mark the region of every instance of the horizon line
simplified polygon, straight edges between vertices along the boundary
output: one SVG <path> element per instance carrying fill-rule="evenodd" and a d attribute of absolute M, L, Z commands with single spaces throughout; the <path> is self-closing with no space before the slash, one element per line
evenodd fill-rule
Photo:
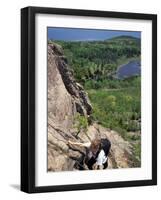
<path fill-rule="evenodd" d="M 101 41 L 105 41 L 110 40 L 115 38 L 124 37 L 128 37 L 140 40 L 142 39 L 139 37 L 127 35 L 118 35 L 120 36 L 116 36 L 104 39 L 94 38 L 80 39 L 75 39 L 71 40 L 67 39 L 58 39 L 48 38 L 48 40 L 61 41 L 77 42 L 83 42 L 87 41 L 88 42 Z"/>

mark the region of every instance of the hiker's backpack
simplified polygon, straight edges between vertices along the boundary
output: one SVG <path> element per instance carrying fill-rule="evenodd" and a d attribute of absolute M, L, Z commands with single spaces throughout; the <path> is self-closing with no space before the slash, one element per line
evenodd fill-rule
<path fill-rule="evenodd" d="M 108 156 L 111 146 L 111 142 L 107 139 L 101 139 L 101 149 L 103 149 L 105 153 L 106 156 Z"/>

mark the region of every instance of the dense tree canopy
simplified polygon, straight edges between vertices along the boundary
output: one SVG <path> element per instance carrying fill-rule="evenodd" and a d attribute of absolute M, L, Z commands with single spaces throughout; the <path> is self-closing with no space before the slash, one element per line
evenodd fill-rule
<path fill-rule="evenodd" d="M 140 39 L 128 36 L 122 36 L 103 41 L 78 41 L 74 42 L 66 41 L 55 41 L 63 47 L 64 53 L 67 58 L 68 63 L 73 70 L 75 78 L 84 85 L 85 82 L 91 80 L 101 81 L 113 76 L 118 66 L 119 65 L 126 62 L 131 59 L 138 59 L 140 55 Z"/>

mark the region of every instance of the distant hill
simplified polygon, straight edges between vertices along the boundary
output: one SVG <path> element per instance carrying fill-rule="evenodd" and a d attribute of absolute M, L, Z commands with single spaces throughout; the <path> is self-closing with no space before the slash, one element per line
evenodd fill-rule
<path fill-rule="evenodd" d="M 115 43 L 120 44 L 123 45 L 121 44 L 126 45 L 137 45 L 139 47 L 141 43 L 141 39 L 139 38 L 138 38 L 131 36 L 122 35 L 122 36 L 115 37 L 105 40 L 106 42 L 111 43 Z"/>
<path fill-rule="evenodd" d="M 108 39 L 106 40 L 139 40 L 141 39 L 136 37 L 130 36 L 123 35 L 119 36 Z"/>

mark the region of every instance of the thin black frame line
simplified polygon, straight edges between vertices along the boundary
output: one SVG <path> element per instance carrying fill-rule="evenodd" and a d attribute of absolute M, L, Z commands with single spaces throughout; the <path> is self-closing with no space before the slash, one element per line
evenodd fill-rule
<path fill-rule="evenodd" d="M 46 93 L 47 97 L 46 95 L 47 99 L 47 106 L 46 104 L 47 112 L 46 110 L 47 113 L 46 118 L 47 116 L 46 123 L 47 121 L 46 128 L 46 151 L 47 149 L 46 154 L 48 154 L 47 150 L 48 152 L 48 39 L 46 39 L 46 60 L 47 74 L 46 73 L 47 81 L 46 79 L 47 83 L 46 82 L 47 86 L 47 89 Z M 48 156 L 46 156 L 46 164 L 47 168 L 46 171 L 48 174 Z M 46 26 L 46 38 L 48 38 L 48 29 Z"/>
<path fill-rule="evenodd" d="M 30 8 L 29 11 L 29 25 L 28 23 L 29 29 L 29 50 L 29 54 L 28 52 L 30 58 L 29 63 L 29 79 L 30 77 L 29 86 L 29 129 L 30 127 L 29 134 L 29 142 L 28 146 L 30 147 L 29 152 L 30 150 L 29 164 L 30 168 L 28 169 L 29 171 L 30 176 L 29 179 L 29 192 L 35 189 L 35 180 L 36 176 L 35 169 L 35 156 L 36 158 L 35 151 L 35 141 L 36 137 L 35 130 L 36 130 L 35 123 L 35 100 L 36 100 L 35 95 L 35 85 L 36 87 L 35 80 L 35 38 L 35 14 Z"/>
<path fill-rule="evenodd" d="M 156 106 L 157 101 L 155 97 L 157 97 L 157 88 L 155 87 L 157 83 L 157 73 L 156 69 L 157 69 L 156 55 L 157 51 L 157 16 L 152 14 L 129 13 L 111 12 L 106 11 L 78 10 L 68 9 L 50 8 L 32 7 L 28 7 L 21 10 L 21 67 L 21 114 L 22 118 L 21 127 L 21 190 L 29 193 L 40 192 L 65 191 L 71 190 L 98 189 L 108 188 L 125 187 L 139 186 L 156 185 L 157 183 L 157 126 L 156 128 L 157 122 L 157 104 Z M 152 179 L 148 180 L 131 181 L 117 182 L 97 183 L 83 184 L 65 185 L 57 186 L 44 186 L 40 187 L 35 185 L 35 118 L 35 16 L 37 13 L 56 14 L 67 15 L 105 17 L 123 18 L 130 19 L 142 19 L 146 20 L 148 19 L 152 21 L 152 65 L 153 63 L 152 74 L 153 78 L 152 81 L 153 89 L 152 114 L 153 118 L 152 123 L 152 157 L 153 155 L 152 164 Z M 26 99 L 26 95 L 28 98 Z"/>
<path fill-rule="evenodd" d="M 138 181 L 122 181 L 116 182 L 94 183 L 79 184 L 67 185 L 49 186 L 39 186 L 34 188 L 34 192 L 33 190 L 32 193 L 37 193 L 37 192 L 41 193 L 46 192 L 61 192 L 70 191 L 87 190 L 104 189 L 116 188 L 133 187 L 149 186 L 156 185 L 152 180 L 140 180 Z"/>
<path fill-rule="evenodd" d="M 129 19 L 148 20 L 152 20 L 154 17 L 155 19 L 156 14 L 143 13 L 139 13 L 121 12 L 114 11 L 94 10 L 90 10 L 76 9 L 60 8 L 42 7 L 38 7 L 30 6 L 26 8 L 28 8 L 32 10 L 32 12 L 39 14 L 44 14 L 67 15 L 82 16 L 97 17 L 101 17 L 118 18 Z"/>
<path fill-rule="evenodd" d="M 156 14 L 153 18 L 152 23 L 152 159 L 153 157 L 152 166 L 152 179 L 157 185 L 157 16 Z"/>

